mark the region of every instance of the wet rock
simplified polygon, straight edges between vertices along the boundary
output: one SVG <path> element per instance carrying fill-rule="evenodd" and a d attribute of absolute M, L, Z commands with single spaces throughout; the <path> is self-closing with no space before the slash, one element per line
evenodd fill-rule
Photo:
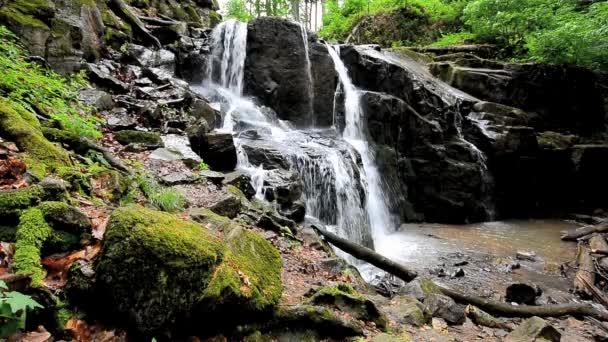
<path fill-rule="evenodd" d="M 153 35 L 164 45 L 172 44 L 181 38 L 181 36 L 187 35 L 188 31 L 188 26 L 186 22 L 176 22 L 176 24 L 170 25 L 166 25 L 154 27 L 149 31 Z"/>
<path fill-rule="evenodd" d="M 336 85 L 337 76 L 333 61 L 328 53 L 326 45 L 317 41 L 313 35 L 309 35 L 309 51 L 311 66 L 311 71 L 313 82 L 313 110 L 314 112 L 313 123 L 315 127 L 329 127 L 333 125 L 334 99 L 337 83 Z"/>
<path fill-rule="evenodd" d="M 306 209 L 305 204 L 301 201 L 297 201 L 287 206 L 282 206 L 279 210 L 280 214 L 296 222 L 303 222 L 305 218 L 306 213 Z"/>
<path fill-rule="evenodd" d="M 213 171 L 209 170 L 201 170 L 203 171 L 199 171 L 199 175 L 205 178 L 213 183 L 213 184 L 218 185 L 222 184 L 225 179 L 226 179 L 226 175 L 220 172 Z"/>
<path fill-rule="evenodd" d="M 535 252 L 531 251 L 517 251 L 516 256 L 517 259 L 520 260 L 532 261 L 536 261 L 537 257 Z"/>
<path fill-rule="evenodd" d="M 454 271 L 451 275 L 452 278 L 456 278 L 463 277 L 465 276 L 465 272 L 462 268 L 458 268 L 458 269 Z"/>
<path fill-rule="evenodd" d="M 374 302 L 364 297 L 358 293 L 348 284 L 340 283 L 334 286 L 324 286 L 314 290 L 310 297 L 309 302 L 315 305 L 327 305 L 335 307 L 344 312 L 351 314 L 355 318 L 361 320 L 374 322 L 381 330 L 386 330 L 388 326 L 388 321 L 386 317 L 378 308 Z"/>
<path fill-rule="evenodd" d="M 173 79 L 173 71 L 165 69 L 152 67 L 142 68 L 142 76 L 150 80 L 156 84 L 161 85 L 167 85 L 171 83 Z M 169 96 L 161 95 L 157 97 L 165 98 Z"/>
<path fill-rule="evenodd" d="M 280 204 L 290 204 L 298 200 L 302 196 L 303 186 L 299 177 L 298 174 L 292 171 L 280 170 L 271 170 L 266 173 L 264 180 L 265 197 L 268 201 L 276 201 Z"/>
<path fill-rule="evenodd" d="M 425 308 L 431 313 L 433 317 L 438 317 L 444 319 L 448 324 L 455 325 L 459 325 L 464 323 L 466 318 L 464 311 L 464 306 L 458 304 L 451 298 L 441 294 L 431 293 L 425 297 L 424 302 Z"/>
<path fill-rule="evenodd" d="M 197 135 L 199 136 L 190 135 L 189 138 L 193 151 L 199 154 L 202 159 L 214 170 L 221 171 L 232 171 L 236 167 L 237 159 L 237 154 L 232 135 L 229 133 L 212 132 L 204 135 Z"/>
<path fill-rule="evenodd" d="M 279 233 L 282 233 L 286 228 L 291 232 L 289 233 L 294 233 L 294 229 L 296 225 L 293 221 L 281 216 L 275 212 L 271 211 L 263 214 L 259 216 L 255 224 L 257 226 L 261 228 Z"/>
<path fill-rule="evenodd" d="M 299 126 L 311 124 L 314 106 L 312 90 L 313 86 L 310 82 L 306 51 L 303 39 L 303 34 L 301 26 L 294 22 L 276 17 L 260 17 L 248 22 L 247 51 L 245 66 L 244 92 L 249 95 L 254 96 L 262 103 L 276 111 L 281 119 L 288 120 Z"/>
<path fill-rule="evenodd" d="M 547 322 L 541 318 L 536 316 L 528 319 L 523 322 L 512 332 L 505 338 L 505 342 L 516 342 L 539 341 L 546 341 L 559 342 L 561 339 L 561 333 Z"/>
<path fill-rule="evenodd" d="M 84 89 L 79 91 L 79 100 L 84 104 L 95 108 L 100 111 L 109 110 L 114 107 L 114 103 L 112 99 L 111 95 L 104 91 L 95 89 Z"/>
<path fill-rule="evenodd" d="M 542 289 L 534 284 L 519 283 L 515 283 L 508 286 L 506 292 L 505 301 L 510 303 L 514 303 L 530 305 L 535 305 L 537 298 L 542 295 Z"/>
<path fill-rule="evenodd" d="M 225 178 L 221 182 L 226 185 L 232 185 L 242 191 L 248 199 L 254 198 L 256 191 L 251 184 L 251 177 L 239 171 L 235 171 L 225 175 Z"/>
<path fill-rule="evenodd" d="M 205 101 L 198 98 L 194 98 L 190 107 L 190 115 L 196 119 L 203 118 L 206 122 L 209 128 L 214 129 L 218 122 L 217 118 L 221 115 L 210 105 Z"/>
<path fill-rule="evenodd" d="M 88 76 L 91 81 L 98 86 L 102 88 L 111 92 L 118 93 L 127 93 L 129 90 L 129 86 L 125 83 L 119 80 L 115 77 L 108 71 L 97 65 L 89 63 L 87 64 Z"/>
<path fill-rule="evenodd" d="M 417 278 L 412 281 L 408 283 L 407 283 L 400 289 L 399 293 L 405 295 L 410 296 L 420 301 L 424 300 L 426 296 L 426 294 L 423 288 L 423 282 L 424 281 L 419 278 Z"/>

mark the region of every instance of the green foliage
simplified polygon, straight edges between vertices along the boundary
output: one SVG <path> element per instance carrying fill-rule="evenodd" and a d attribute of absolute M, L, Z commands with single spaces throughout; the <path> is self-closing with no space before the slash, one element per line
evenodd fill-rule
<path fill-rule="evenodd" d="M 410 10 L 419 12 L 429 16 L 431 23 L 442 23 L 434 26 L 450 26 L 459 21 L 463 9 L 467 2 L 466 0 L 378 0 L 374 1 L 366 0 L 347 0 L 343 1 L 331 0 L 326 3 L 326 11 L 323 17 L 323 27 L 319 33 L 319 35 L 327 39 L 338 40 L 342 40 L 346 39 L 352 30 L 362 17 L 369 15 L 374 15 L 380 13 L 388 13 L 397 9 L 409 8 Z M 398 25 L 401 23 L 394 23 Z"/>
<path fill-rule="evenodd" d="M 505 54 L 512 57 L 559 64 L 570 63 L 597 69 L 608 69 L 608 2 L 598 2 L 581 9 L 577 0 L 514 0 L 510 1 L 492 0 L 474 0 L 464 10 L 465 23 L 477 37 L 479 41 L 497 44 L 505 49 Z"/>
<path fill-rule="evenodd" d="M 439 47 L 463 44 L 474 39 L 475 35 L 469 32 L 459 32 L 455 33 L 450 33 L 442 35 L 442 37 L 431 45 L 431 46 L 435 47 Z"/>
<path fill-rule="evenodd" d="M 9 336 L 21 329 L 25 328 L 26 315 L 27 309 L 33 309 L 42 308 L 44 307 L 29 296 L 15 291 L 8 291 L 8 287 L 4 281 L 0 280 L 0 338 L 4 338 Z"/>
<path fill-rule="evenodd" d="M 85 114 L 90 110 L 78 100 L 78 90 L 87 84 L 82 73 L 69 77 L 64 77 L 48 69 L 43 68 L 37 64 L 26 61 L 27 54 L 18 42 L 18 38 L 4 26 L 0 26 L 0 96 L 20 105 L 27 110 L 54 119 L 63 128 L 81 136 L 97 138 L 101 136 L 96 126 L 99 122 L 98 118 Z"/>
<path fill-rule="evenodd" d="M 229 0 L 227 4 L 227 17 L 230 18 L 235 19 L 242 22 L 246 22 L 252 19 L 252 15 L 248 11 L 244 0 Z"/>
<path fill-rule="evenodd" d="M 174 190 L 165 188 L 160 188 L 155 191 L 149 199 L 152 205 L 156 208 L 163 211 L 170 212 L 180 211 L 183 210 L 186 204 L 186 200 L 184 196 L 180 193 Z"/>
<path fill-rule="evenodd" d="M 202 171 L 209 170 L 210 168 L 208 164 L 207 164 L 203 161 L 202 161 L 197 165 L 196 170 L 198 171 Z"/>

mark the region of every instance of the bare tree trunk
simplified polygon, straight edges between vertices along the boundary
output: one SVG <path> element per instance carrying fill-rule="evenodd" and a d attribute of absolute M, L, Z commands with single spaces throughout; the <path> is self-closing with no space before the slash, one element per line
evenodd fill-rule
<path fill-rule="evenodd" d="M 598 233 L 608 231 L 608 223 L 602 223 L 604 224 L 586 226 L 573 230 L 568 231 L 562 235 L 561 239 L 568 241 L 575 241 L 578 239 L 586 236 L 593 233 Z"/>
<path fill-rule="evenodd" d="M 270 0 L 265 0 L 265 6 L 266 16 L 271 16 L 273 15 L 272 10 L 272 1 Z"/>
<path fill-rule="evenodd" d="M 301 21 L 300 17 L 299 8 L 299 0 L 291 0 L 291 7 L 292 15 L 294 20 L 299 22 Z"/>

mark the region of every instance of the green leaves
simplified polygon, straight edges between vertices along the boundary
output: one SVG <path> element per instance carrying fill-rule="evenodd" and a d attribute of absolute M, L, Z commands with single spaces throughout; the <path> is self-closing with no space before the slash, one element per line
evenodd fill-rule
<path fill-rule="evenodd" d="M 27 309 L 33 309 L 42 308 L 44 307 L 34 300 L 29 296 L 15 291 L 10 292 L 5 282 L 0 280 L 0 339 L 11 335 L 17 331 L 17 330 L 25 328 L 26 316 Z"/>

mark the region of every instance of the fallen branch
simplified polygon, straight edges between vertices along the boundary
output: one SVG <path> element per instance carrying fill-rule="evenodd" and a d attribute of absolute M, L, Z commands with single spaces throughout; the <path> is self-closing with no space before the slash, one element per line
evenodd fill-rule
<path fill-rule="evenodd" d="M 574 291 L 579 294 L 586 296 L 591 296 L 592 292 L 588 289 L 590 288 L 585 284 L 595 284 L 595 266 L 592 258 L 590 254 L 589 248 L 579 243 L 577 260 L 578 264 L 578 270 L 573 281 Z"/>
<path fill-rule="evenodd" d="M 605 223 L 597 225 L 592 225 L 581 227 L 577 229 L 568 231 L 564 233 L 561 237 L 562 240 L 569 241 L 574 241 L 585 236 L 595 233 L 599 233 L 603 232 L 608 231 L 608 223 Z"/>
<path fill-rule="evenodd" d="M 312 225 L 311 227 L 321 235 L 331 244 L 359 259 L 367 262 L 407 282 L 411 281 L 417 277 L 417 273 L 379 254 L 368 248 L 349 241 L 316 226 Z"/>
<path fill-rule="evenodd" d="M 568 315 L 577 316 L 589 316 L 602 321 L 608 321 L 608 311 L 600 310 L 596 309 L 588 304 L 580 304 L 576 303 L 534 306 L 526 305 L 512 305 L 466 294 L 439 286 L 441 292 L 459 302 L 474 305 L 487 312 L 505 317 L 529 317 L 533 316 L 546 317 L 556 317 Z"/>
<path fill-rule="evenodd" d="M 111 0 L 112 9 L 124 20 L 133 27 L 134 31 L 136 31 L 141 37 L 144 42 L 147 42 L 159 49 L 162 48 L 160 41 L 149 32 L 139 18 L 132 12 L 124 1 L 125 0 Z"/>
<path fill-rule="evenodd" d="M 123 164 L 120 160 L 116 158 L 107 150 L 84 137 L 79 136 L 54 128 L 48 128 L 44 127 L 42 130 L 45 137 L 50 140 L 63 143 L 67 145 L 79 154 L 85 154 L 88 150 L 92 150 L 101 153 L 108 163 L 113 167 L 128 174 L 132 174 L 132 171 Z"/>
<path fill-rule="evenodd" d="M 588 292 L 590 292 L 595 299 L 606 307 L 608 307 L 608 298 L 603 294 L 601 290 L 600 290 L 592 284 L 591 284 L 584 278 L 579 275 L 576 275 L 577 279 L 587 288 Z"/>
<path fill-rule="evenodd" d="M 138 16 L 139 19 L 146 22 L 159 26 L 170 26 L 179 23 L 178 21 L 172 20 L 166 20 L 150 17 L 142 16 Z"/>

